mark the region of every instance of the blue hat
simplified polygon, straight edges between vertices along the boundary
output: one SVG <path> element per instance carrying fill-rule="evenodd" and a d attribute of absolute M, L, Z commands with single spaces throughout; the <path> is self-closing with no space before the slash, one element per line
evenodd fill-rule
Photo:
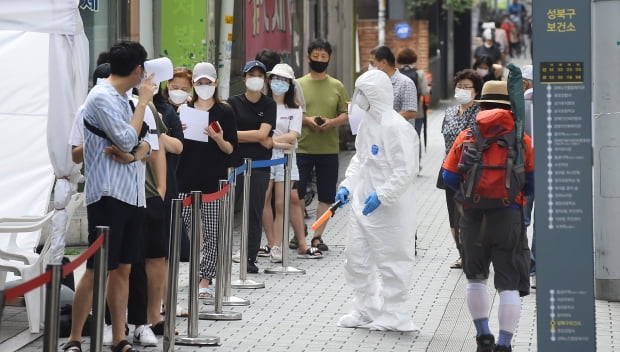
<path fill-rule="evenodd" d="M 260 68 L 263 72 L 264 73 L 266 74 L 266 70 L 267 71 L 265 66 L 262 62 L 254 60 L 253 60 L 246 63 L 243 70 L 243 73 L 246 73 L 256 67 Z"/>

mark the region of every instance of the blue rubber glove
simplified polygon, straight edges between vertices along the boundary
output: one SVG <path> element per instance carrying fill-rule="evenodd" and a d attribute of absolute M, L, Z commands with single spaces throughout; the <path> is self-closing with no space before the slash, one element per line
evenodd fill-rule
<path fill-rule="evenodd" d="M 340 208 L 341 208 L 350 201 L 348 200 L 349 192 L 347 188 L 345 187 L 340 187 L 337 193 L 335 198 L 335 202 L 340 201 L 341 203 L 339 207 Z"/>
<path fill-rule="evenodd" d="M 371 192 L 367 197 L 364 202 L 365 206 L 362 211 L 362 214 L 366 216 L 378 208 L 381 204 L 381 202 L 378 197 L 376 193 L 377 192 Z"/>

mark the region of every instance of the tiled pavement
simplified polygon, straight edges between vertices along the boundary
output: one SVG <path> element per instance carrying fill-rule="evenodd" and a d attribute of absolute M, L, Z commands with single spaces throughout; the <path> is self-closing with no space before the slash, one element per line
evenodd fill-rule
<path fill-rule="evenodd" d="M 423 162 L 424 168 L 417 180 L 417 208 L 410 211 L 418 216 L 418 250 L 410 301 L 403 308 L 411 313 L 415 322 L 422 330 L 418 333 L 378 332 L 361 329 L 344 329 L 337 326 L 337 318 L 347 311 L 347 302 L 353 293 L 344 283 L 342 267 L 348 207 L 339 210 L 329 223 L 324 239 L 331 249 L 323 260 L 292 259 L 290 265 L 307 270 L 305 275 L 248 275 L 253 279 L 265 282 L 267 288 L 252 290 L 232 290 L 233 296 L 249 298 L 251 306 L 224 308 L 243 313 L 242 321 L 214 321 L 202 320 L 198 323 L 200 335 L 219 336 L 222 342 L 217 351 L 473 351 L 475 347 L 475 331 L 464 301 L 465 278 L 460 270 L 451 270 L 448 265 L 458 257 L 449 232 L 443 192 L 435 188 L 437 173 L 443 154 L 443 145 L 440 129 L 444 106 L 431 112 L 429 119 L 429 134 L 428 149 Z M 17 350 L 29 352 L 42 351 L 42 338 L 28 334 L 24 307 L 8 307 L 4 313 L 0 331 L 0 352 Z M 597 345 L 599 351 L 620 351 L 620 302 L 596 301 Z M 533 294 L 523 299 L 521 319 L 513 341 L 514 351 L 537 351 L 536 341 L 535 298 Z M 182 305 L 187 306 L 189 264 L 180 263 L 179 298 Z M 494 306 L 491 315 L 491 329 L 497 333 L 497 294 L 492 290 Z M 205 351 L 213 347 L 177 346 L 176 351 Z M 187 318 L 177 318 L 177 329 L 184 335 L 187 330 Z M 341 169 L 345 168 L 352 153 L 348 151 L 341 154 Z M 271 266 L 267 258 L 260 258 L 258 266 L 261 270 Z M 139 348 L 143 351 L 161 351 L 162 343 L 156 348 Z M 233 280 L 238 274 L 238 264 L 233 266 Z M 310 206 L 310 216 L 314 217 L 314 206 Z M 234 239 L 237 245 L 239 236 L 237 231 Z M 211 305 L 200 309 L 212 309 Z"/>

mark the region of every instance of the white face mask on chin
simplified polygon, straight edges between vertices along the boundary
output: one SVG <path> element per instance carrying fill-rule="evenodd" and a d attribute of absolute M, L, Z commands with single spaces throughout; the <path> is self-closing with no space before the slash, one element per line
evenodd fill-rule
<path fill-rule="evenodd" d="M 250 77 L 246 79 L 245 84 L 248 90 L 257 92 L 258 91 L 262 91 L 262 90 L 264 86 L 264 79 L 260 77 Z"/>

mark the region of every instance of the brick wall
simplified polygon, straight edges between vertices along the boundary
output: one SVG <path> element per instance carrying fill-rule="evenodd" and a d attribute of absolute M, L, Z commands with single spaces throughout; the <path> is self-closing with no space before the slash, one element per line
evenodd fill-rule
<path fill-rule="evenodd" d="M 428 72 L 429 46 L 428 20 L 407 21 L 412 29 L 412 34 L 409 38 L 403 39 L 396 37 L 394 30 L 395 25 L 403 21 L 387 21 L 386 26 L 385 45 L 391 48 L 396 56 L 399 49 L 407 47 L 413 48 L 418 57 L 417 63 L 417 67 Z M 357 24 L 358 28 L 361 72 L 365 72 L 367 68 L 369 55 L 371 49 L 377 46 L 378 40 L 378 32 L 377 21 L 373 20 L 359 20 Z"/>

